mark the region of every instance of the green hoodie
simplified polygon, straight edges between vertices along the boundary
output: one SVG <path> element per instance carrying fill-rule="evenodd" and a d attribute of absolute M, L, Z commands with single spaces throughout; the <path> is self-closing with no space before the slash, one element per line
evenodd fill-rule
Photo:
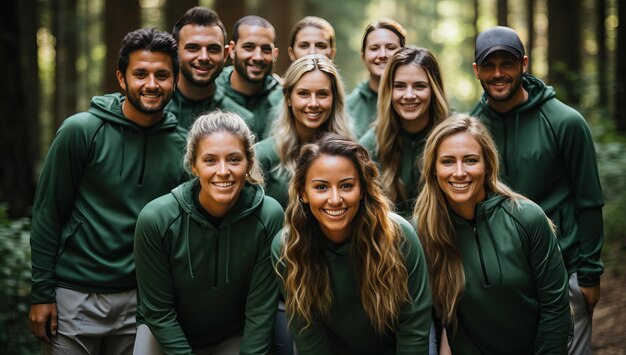
<path fill-rule="evenodd" d="M 274 319 L 278 303 L 278 293 L 270 258 L 270 247 L 273 236 L 282 228 L 283 212 L 277 202 L 265 196 L 262 187 L 248 184 L 243 188 L 237 202 L 216 227 L 201 213 L 194 199 L 200 188 L 198 178 L 178 186 L 170 193 L 151 202 L 140 213 L 135 234 L 135 255 L 139 293 L 138 322 L 147 324 L 158 342 L 164 354 L 191 354 L 193 349 L 210 347 L 233 337 L 243 336 L 240 350 L 241 354 L 266 354 L 269 350 Z"/>
<path fill-rule="evenodd" d="M 432 122 L 424 129 L 416 134 L 410 134 L 401 129 L 397 139 L 402 139 L 402 151 L 397 153 L 402 157 L 400 169 L 397 173 L 399 178 L 403 185 L 406 197 L 406 199 L 396 204 L 396 212 L 404 217 L 408 219 L 412 218 L 415 202 L 420 191 L 422 183 L 421 178 L 421 161 L 426 139 L 433 127 Z M 381 166 L 378 156 L 378 145 L 376 141 L 376 137 L 375 128 L 371 128 L 359 141 L 368 151 L 382 173 Z"/>
<path fill-rule="evenodd" d="M 414 230 L 409 223 L 398 215 L 390 214 L 390 218 L 399 225 L 405 239 L 402 249 L 408 274 L 408 289 L 413 301 L 402 308 L 395 331 L 382 334 L 377 333 L 361 304 L 359 293 L 359 279 L 355 273 L 352 243 L 336 246 L 324 237 L 325 247 L 323 251 L 329 267 L 331 281 L 332 302 L 327 318 L 320 323 L 313 323 L 310 328 L 303 329 L 295 324 L 303 322 L 296 317 L 290 328 L 300 355 L 315 354 L 428 354 L 429 333 L 431 322 L 431 296 L 427 272 L 427 266 L 421 245 Z M 279 260 L 284 243 L 282 231 L 274 237 L 272 245 L 272 260 L 277 270 L 284 275 L 286 266 Z M 283 296 L 284 288 L 282 277 L 276 276 Z"/>
<path fill-rule="evenodd" d="M 287 208 L 289 195 L 288 190 L 292 175 L 286 171 L 278 169 L 280 162 L 278 155 L 276 144 L 276 140 L 273 136 L 255 145 L 255 153 L 263 172 L 265 180 L 265 187 L 267 195 L 272 197 L 278 201 L 285 210 Z"/>
<path fill-rule="evenodd" d="M 348 96 L 346 100 L 346 104 L 349 114 L 353 121 L 354 135 L 357 139 L 362 137 L 370 128 L 377 116 L 377 107 L 378 93 L 370 88 L 369 84 L 369 80 L 365 80 L 358 85 Z"/>
<path fill-rule="evenodd" d="M 525 74 L 521 83 L 528 93 L 528 100 L 505 114 L 499 114 L 490 108 L 485 94 L 470 114 L 480 118 L 491 132 L 501 157 L 501 178 L 516 191 L 539 204 L 557 226 L 560 247 L 569 273 L 577 272 L 578 281 L 581 286 L 596 286 L 604 269 L 600 256 L 604 235 L 601 209 L 604 203 L 598 173 L 595 148 L 590 131 L 583 117 L 575 110 L 556 99 L 554 90 L 535 77 Z"/>
<path fill-rule="evenodd" d="M 216 86 L 215 93 L 211 98 L 204 100 L 196 101 L 186 98 L 178 88 L 174 93 L 171 100 L 164 110 L 171 112 L 177 117 L 179 126 L 189 130 L 196 118 L 202 114 L 218 109 L 235 113 L 241 116 L 249 127 L 252 123 L 253 116 L 251 112 L 237 104 L 235 101 L 225 95 L 224 87 Z"/>
<path fill-rule="evenodd" d="M 121 109 L 124 98 L 120 93 L 93 97 L 90 110 L 68 117 L 60 127 L 50 148 L 42 170 L 34 203 L 31 237 L 32 259 L 32 304 L 55 303 L 55 286 L 84 292 L 109 293 L 125 291 L 136 287 L 133 253 L 133 235 L 137 216 L 146 203 L 163 194 L 187 178 L 182 162 L 187 132 L 178 127 L 174 115 L 166 113 L 162 121 L 148 128 L 143 128 L 124 117 Z"/>
<path fill-rule="evenodd" d="M 223 87 L 225 91 L 225 95 L 230 98 L 240 106 L 245 108 L 251 112 L 253 116 L 253 123 L 250 127 L 259 142 L 260 141 L 270 136 L 271 128 L 273 122 L 277 115 L 280 103 L 283 98 L 282 88 L 278 81 L 271 75 L 267 75 L 265 79 L 261 90 L 252 96 L 247 96 L 239 92 L 232 88 L 230 81 L 234 66 L 230 66 L 224 68 L 221 74 L 216 80 L 217 85 Z"/>
<path fill-rule="evenodd" d="M 454 354 L 567 354 L 567 341 L 571 323 L 568 293 L 568 277 L 558 246 L 557 240 L 545 215 L 539 206 L 527 199 L 517 199 L 518 207 L 507 196 L 493 195 L 477 205 L 475 225 L 454 214 L 455 240 L 461 253 L 465 278 L 465 287 L 457 309 L 458 328 L 456 333 L 447 328 L 449 343 Z"/>

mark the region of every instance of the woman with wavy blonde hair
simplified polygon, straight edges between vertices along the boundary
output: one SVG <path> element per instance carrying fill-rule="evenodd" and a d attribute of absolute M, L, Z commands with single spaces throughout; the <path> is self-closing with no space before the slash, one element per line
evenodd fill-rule
<path fill-rule="evenodd" d="M 266 182 L 265 186 L 268 195 L 273 197 L 286 208 L 288 198 L 287 189 L 289 182 L 295 170 L 296 160 L 301 146 L 324 132 L 331 132 L 352 138 L 349 121 L 344 106 L 345 93 L 342 79 L 339 74 L 338 70 L 331 60 L 321 54 L 315 54 L 302 57 L 291 64 L 284 77 L 283 91 L 284 97 L 278 118 L 275 121 L 271 136 L 255 146 L 258 158 L 265 175 Z"/>
<path fill-rule="evenodd" d="M 378 117 L 374 127 L 365 134 L 360 141 L 368 150 L 381 169 L 382 184 L 385 188 L 388 196 L 396 205 L 397 212 L 408 219 L 411 215 L 421 182 L 421 166 L 420 159 L 426 138 L 431 129 L 448 116 L 449 108 L 438 63 L 432 53 L 426 49 L 412 46 L 407 46 L 394 54 L 387 65 L 379 88 Z"/>
<path fill-rule="evenodd" d="M 393 213 L 378 181 L 378 171 L 365 149 L 357 143 L 335 134 L 326 134 L 317 141 L 303 146 L 289 190 L 290 203 L 286 211 L 286 227 L 273 239 L 272 256 L 285 303 L 291 330 L 300 354 L 365 353 L 381 354 L 406 352 L 424 354 L 428 352 L 428 339 L 431 320 L 431 301 L 423 252 L 414 230 L 406 220 Z"/>
<path fill-rule="evenodd" d="M 568 295 L 568 277 L 559 249 L 553 226 L 540 207 L 526 198 L 514 192 L 498 179 L 499 168 L 498 155 L 493 141 L 484 125 L 477 119 L 466 114 L 457 114 L 447 119 L 433 129 L 426 142 L 424 150 L 424 172 L 425 184 L 417 200 L 414 217 L 428 263 L 436 324 L 444 326 L 452 353 L 515 354 L 566 354 L 570 322 Z"/>

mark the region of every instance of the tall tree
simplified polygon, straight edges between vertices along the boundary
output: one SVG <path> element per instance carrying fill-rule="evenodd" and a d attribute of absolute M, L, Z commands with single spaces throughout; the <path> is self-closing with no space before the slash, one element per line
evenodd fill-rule
<path fill-rule="evenodd" d="M 626 6 L 623 1 L 617 3 L 618 9 L 618 20 L 619 24 L 617 30 L 617 49 L 615 65 L 616 65 L 616 74 L 615 97 L 614 101 L 615 105 L 615 111 L 616 127 L 619 132 L 626 133 L 626 51 Z"/>
<path fill-rule="evenodd" d="M 54 129 L 58 128 L 64 119 L 76 111 L 77 97 L 78 77 L 76 68 L 78 39 L 77 36 L 77 0 L 53 1 L 54 11 L 54 24 L 53 33 L 56 38 L 55 81 L 55 90 L 53 103 L 54 107 Z"/>
<path fill-rule="evenodd" d="M 8 202 L 10 217 L 27 216 L 34 197 L 35 182 L 33 162 L 38 159 L 38 94 L 39 90 L 38 81 L 37 50 L 36 34 L 37 24 L 37 8 L 35 0 L 12 0 L 3 2 L 3 8 L 0 12 L 0 51 L 0 64 L 5 70 L 3 80 L 0 81 L 0 92 L 2 96 L 0 103 L 0 201 Z"/>
<path fill-rule="evenodd" d="M 532 58 L 532 54 L 534 46 L 535 38 L 536 35 L 534 26 L 535 16 L 535 0 L 527 0 L 527 19 L 528 35 L 528 39 L 526 49 L 526 53 L 529 59 L 527 71 L 531 73 L 532 65 L 531 67 Z"/>
<path fill-rule="evenodd" d="M 228 40 L 232 39 L 232 27 L 236 21 L 247 13 L 246 0 L 214 0 L 214 10 L 218 12 L 220 18 L 226 28 L 228 36 Z M 273 2 L 267 2 L 270 4 Z"/>
<path fill-rule="evenodd" d="M 568 103 L 577 106 L 580 102 L 580 87 L 583 85 L 577 85 L 581 77 L 581 25 L 580 27 L 581 3 L 578 1 L 562 0 L 548 0 L 548 58 L 549 82 L 557 89 L 557 95 L 563 99 Z"/>
<path fill-rule="evenodd" d="M 106 58 L 105 65 L 104 86 L 105 92 L 116 92 L 121 90 L 115 76 L 119 51 L 123 37 L 129 32 L 134 30 L 140 28 L 140 11 L 139 0 L 109 0 L 105 2 L 105 28 Z"/>
<path fill-rule="evenodd" d="M 171 32 L 175 23 L 187 10 L 191 8 L 199 5 L 199 0 L 166 0 L 163 9 L 165 14 L 166 22 L 166 26 L 165 30 Z"/>
<path fill-rule="evenodd" d="M 497 21 L 499 26 L 508 26 L 508 4 L 507 0 L 497 0 Z"/>
<path fill-rule="evenodd" d="M 596 63 L 598 76 L 597 80 L 598 86 L 598 104 L 601 106 L 606 106 L 608 101 L 608 84 L 607 71 L 606 69 L 608 57 L 607 55 L 606 36 L 605 22 L 606 18 L 606 0 L 596 0 L 596 10 L 595 33 L 597 48 L 597 59 Z"/>

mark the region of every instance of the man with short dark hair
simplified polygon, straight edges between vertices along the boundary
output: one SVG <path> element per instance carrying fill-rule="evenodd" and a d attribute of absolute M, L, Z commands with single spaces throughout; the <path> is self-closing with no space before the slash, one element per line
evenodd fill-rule
<path fill-rule="evenodd" d="M 278 49 L 275 45 L 275 31 L 270 22 L 260 16 L 245 16 L 235 23 L 233 29 L 233 38 L 230 42 L 230 56 L 233 62 L 233 67 L 226 67 L 218 79 L 218 85 L 225 87 L 226 95 L 253 113 L 253 123 L 250 127 L 259 141 L 268 136 L 276 114 L 275 110 L 282 98 L 282 90 L 280 84 L 272 75 L 273 66 L 277 59 Z"/>
<path fill-rule="evenodd" d="M 573 341 L 568 344 L 570 354 L 590 354 L 592 314 L 600 296 L 600 277 L 604 268 L 601 259 L 603 236 L 602 208 L 604 203 L 598 173 L 595 148 L 589 128 L 584 119 L 577 111 L 558 100 L 553 88 L 527 73 L 528 58 L 525 54 L 524 47 L 516 32 L 506 27 L 495 27 L 480 33 L 476 40 L 474 71 L 484 90 L 484 94 L 471 114 L 480 118 L 489 129 L 498 147 L 502 163 L 501 177 L 512 188 L 539 204 L 557 227 L 559 243 L 570 278 L 570 298 L 575 320 Z"/>
<path fill-rule="evenodd" d="M 252 113 L 227 96 L 223 87 L 216 85 L 215 81 L 222 71 L 228 57 L 227 34 L 224 26 L 216 12 L 205 7 L 192 7 L 175 24 L 172 34 L 177 42 L 180 61 L 180 75 L 177 89 L 166 109 L 176 115 L 181 127 L 189 129 L 191 125 L 200 114 L 217 109 L 234 112 L 240 115 L 248 125 L 252 124 Z"/>
<path fill-rule="evenodd" d="M 147 202 L 169 191 L 187 178 L 182 164 L 187 131 L 178 128 L 175 116 L 163 112 L 174 90 L 179 67 L 176 42 L 170 34 L 153 29 L 141 29 L 129 33 L 124 37 L 118 60 L 117 78 L 126 95 L 114 94 L 93 97 L 90 110 L 68 117 L 58 130 L 44 163 L 34 203 L 31 236 L 32 260 L 32 302 L 29 319 L 30 331 L 44 342 L 45 352 L 53 354 L 131 354 L 135 337 L 136 283 L 133 253 L 134 231 L 137 216 Z"/>

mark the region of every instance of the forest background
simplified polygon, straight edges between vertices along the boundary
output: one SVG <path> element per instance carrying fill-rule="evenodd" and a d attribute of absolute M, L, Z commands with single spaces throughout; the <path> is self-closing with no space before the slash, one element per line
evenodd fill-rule
<path fill-rule="evenodd" d="M 29 218 L 40 168 L 54 133 L 64 119 L 88 108 L 91 96 L 119 90 L 114 74 L 119 47 L 124 34 L 139 27 L 155 27 L 170 31 L 176 19 L 192 6 L 201 5 L 217 10 L 231 38 L 233 23 L 243 15 L 254 14 L 265 17 L 275 25 L 280 53 L 275 72 L 281 75 L 288 65 L 287 46 L 292 25 L 306 15 L 324 17 L 335 27 L 337 41 L 336 62 L 350 91 L 368 76 L 360 58 L 362 34 L 367 23 L 379 17 L 390 17 L 402 23 L 408 30 L 407 43 L 431 49 L 439 61 L 448 97 L 456 111 L 468 111 L 483 92 L 471 69 L 475 37 L 480 31 L 495 25 L 506 25 L 517 30 L 526 47 L 531 72 L 556 88 L 558 97 L 581 112 L 585 117 L 594 135 L 606 205 L 604 209 L 605 235 L 603 258 L 607 268 L 602 279 L 602 297 L 594 316 L 594 354 L 626 354 L 626 314 L 623 294 L 626 290 L 626 178 L 623 173 L 626 166 L 626 0 L 305 0 L 5 0 L 0 15 L 0 67 L 4 68 L 0 88 L 0 354 L 39 354 L 39 346 L 27 330 L 27 313 L 29 308 L 30 274 Z"/>

